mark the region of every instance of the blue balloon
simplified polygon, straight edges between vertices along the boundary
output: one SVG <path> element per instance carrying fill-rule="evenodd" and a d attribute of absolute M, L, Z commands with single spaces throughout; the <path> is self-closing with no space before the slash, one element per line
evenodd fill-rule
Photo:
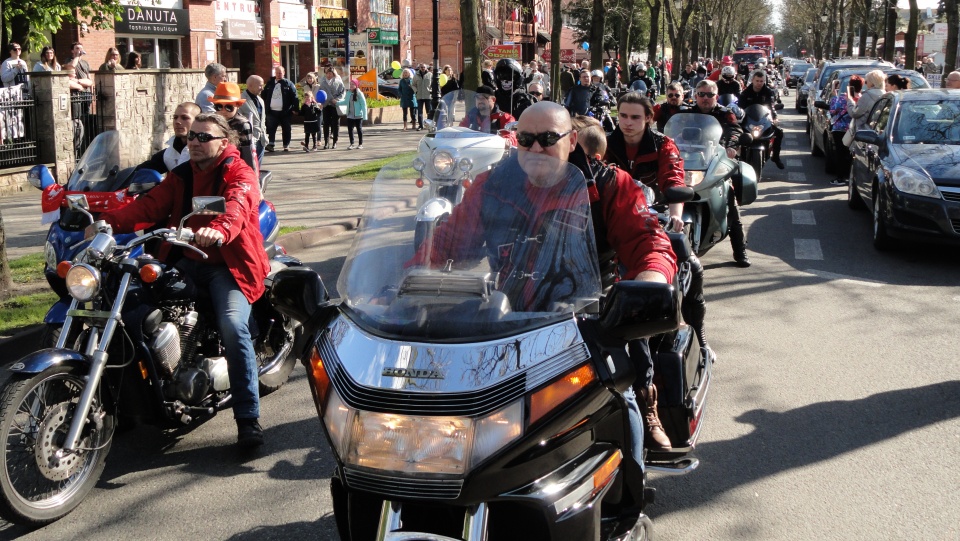
<path fill-rule="evenodd" d="M 587 42 L 583 42 L 582 45 L 583 50 L 589 50 L 589 43 Z"/>
<path fill-rule="evenodd" d="M 327 95 L 325 91 L 323 90 L 318 90 L 316 93 L 315 98 L 318 103 L 324 103 L 327 99 Z"/>

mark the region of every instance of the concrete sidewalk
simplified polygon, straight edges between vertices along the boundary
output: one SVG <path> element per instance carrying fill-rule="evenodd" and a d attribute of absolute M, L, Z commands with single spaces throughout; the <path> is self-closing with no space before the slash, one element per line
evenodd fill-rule
<path fill-rule="evenodd" d="M 302 128 L 295 128 L 290 152 L 279 151 L 265 154 L 263 168 L 273 172 L 273 179 L 266 189 L 266 198 L 275 205 L 281 225 L 307 227 L 311 231 L 283 239 L 292 245 L 287 249 L 295 250 L 302 245 L 310 245 L 327 236 L 355 227 L 364 207 L 372 182 L 332 178 L 335 173 L 346 168 L 416 149 L 419 141 L 426 131 L 402 131 L 402 122 L 364 128 L 364 150 L 346 150 L 349 143 L 346 127 L 341 127 L 337 149 L 304 152 L 299 143 L 302 139 Z M 22 193 L 0 197 L 0 207 L 5 225 L 8 257 L 13 258 L 42 250 L 48 228 L 41 225 L 40 192 L 31 188 Z"/>

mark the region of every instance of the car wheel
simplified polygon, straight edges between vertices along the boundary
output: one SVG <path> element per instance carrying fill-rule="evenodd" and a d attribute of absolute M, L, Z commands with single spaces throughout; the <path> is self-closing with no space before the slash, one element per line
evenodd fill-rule
<path fill-rule="evenodd" d="M 882 219 L 881 207 L 883 203 L 883 199 L 879 194 L 878 188 L 874 190 L 877 195 L 874 197 L 873 212 L 873 244 L 875 248 L 880 251 L 884 251 L 892 249 L 895 243 L 894 239 L 890 237 L 886 230 L 886 226 Z"/>
<path fill-rule="evenodd" d="M 808 138 L 810 142 L 810 149 L 811 155 L 816 156 L 823 156 L 823 152 L 816 144 L 812 126 L 808 128 Z"/>
<path fill-rule="evenodd" d="M 852 170 L 847 183 L 847 204 L 850 209 L 857 210 L 862 210 L 865 208 L 865 204 L 860 196 L 853 179 Z"/>

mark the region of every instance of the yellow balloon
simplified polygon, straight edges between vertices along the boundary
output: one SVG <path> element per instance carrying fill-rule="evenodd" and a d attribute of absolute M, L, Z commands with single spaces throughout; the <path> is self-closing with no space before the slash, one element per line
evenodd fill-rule
<path fill-rule="evenodd" d="M 397 70 L 401 68 L 401 66 L 400 62 L 395 60 L 391 63 L 391 67 L 395 70 Z"/>
<path fill-rule="evenodd" d="M 448 81 L 448 78 L 446 74 L 441 73 L 438 78 L 438 82 L 441 87 L 446 85 Z"/>

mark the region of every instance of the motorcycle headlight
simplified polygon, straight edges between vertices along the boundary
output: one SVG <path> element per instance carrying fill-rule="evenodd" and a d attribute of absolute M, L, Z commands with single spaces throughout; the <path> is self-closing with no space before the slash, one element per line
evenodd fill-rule
<path fill-rule="evenodd" d="M 924 172 L 909 167 L 899 166 L 892 169 L 892 178 L 894 186 L 899 190 L 905 193 L 933 198 L 942 198 L 941 194 L 931 178 Z"/>
<path fill-rule="evenodd" d="M 413 165 L 414 169 L 418 172 L 422 172 L 424 170 L 425 166 L 425 161 L 418 157 L 413 160 Z"/>
<path fill-rule="evenodd" d="M 687 186 L 692 187 L 697 185 L 703 181 L 704 177 L 704 171 L 685 171 L 685 176 L 684 181 Z"/>
<path fill-rule="evenodd" d="M 335 390 L 331 389 L 323 420 L 338 453 L 347 464 L 395 472 L 465 475 L 473 465 L 478 464 L 521 435 L 523 428 L 523 401 L 518 400 L 481 418 L 446 416 L 414 416 L 356 410 L 344 404 Z"/>
<path fill-rule="evenodd" d="M 445 150 L 438 150 L 433 152 L 432 161 L 434 170 L 441 176 L 449 176 L 453 174 L 457 165 L 457 161 L 451 153 Z"/>
<path fill-rule="evenodd" d="M 44 248 L 44 258 L 47 268 L 53 270 L 57 268 L 58 262 L 59 264 L 56 250 L 52 243 L 46 240 Z"/>
<path fill-rule="evenodd" d="M 66 287 L 71 296 L 79 301 L 84 302 L 92 300 L 98 292 L 100 287 L 101 279 L 99 271 L 87 264 L 77 264 L 72 266 L 66 275 Z"/>
<path fill-rule="evenodd" d="M 754 138 L 759 138 L 762 133 L 762 127 L 760 126 L 752 126 L 752 133 Z"/>

